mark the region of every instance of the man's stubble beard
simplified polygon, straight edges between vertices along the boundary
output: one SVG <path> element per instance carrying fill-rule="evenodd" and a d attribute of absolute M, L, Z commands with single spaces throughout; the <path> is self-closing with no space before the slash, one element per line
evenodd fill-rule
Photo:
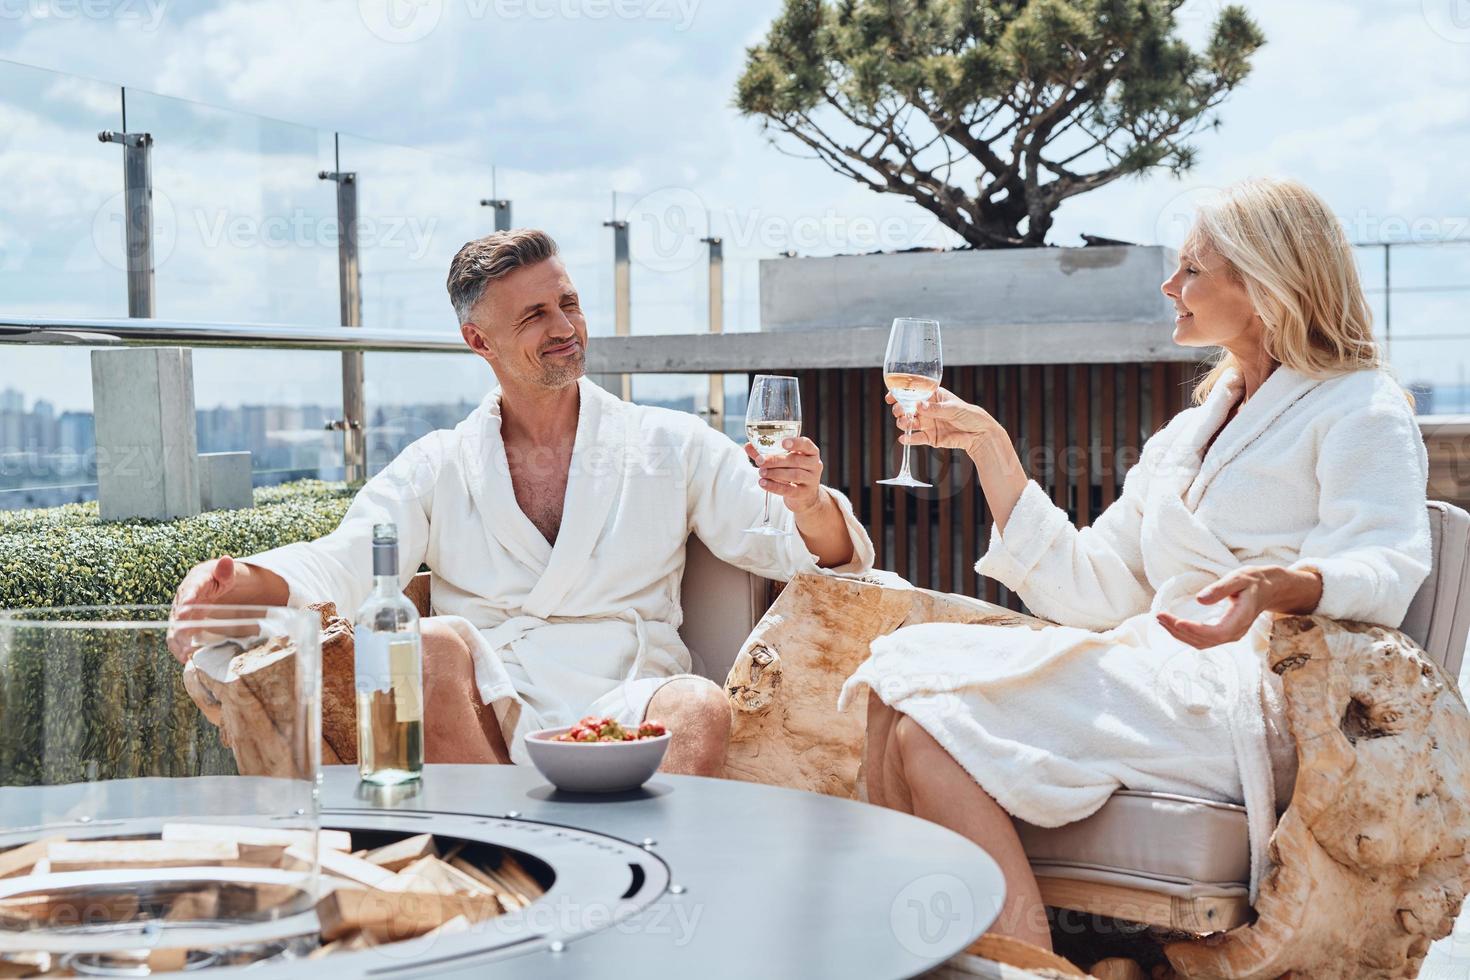
<path fill-rule="evenodd" d="M 578 382 L 585 373 L 585 352 L 579 352 L 575 359 L 561 365 L 545 365 L 541 376 L 538 382 L 542 387 L 557 390 L 570 386 Z"/>

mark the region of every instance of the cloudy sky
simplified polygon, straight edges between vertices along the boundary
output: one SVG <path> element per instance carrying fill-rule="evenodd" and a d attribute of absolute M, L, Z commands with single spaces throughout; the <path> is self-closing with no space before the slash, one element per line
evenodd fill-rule
<path fill-rule="evenodd" d="M 339 164 L 361 174 L 362 213 L 377 220 L 364 250 L 365 320 L 383 328 L 453 331 L 441 283 L 449 254 L 491 221 L 475 202 L 494 193 L 514 199 L 517 222 L 544 225 L 561 239 L 601 331 L 609 333 L 611 240 L 602 220 L 646 214 L 725 236 L 731 256 L 728 313 L 733 329 L 754 329 L 756 261 L 789 249 L 812 255 L 953 241 L 917 207 L 860 189 L 815 163 L 782 155 L 729 105 L 746 46 L 758 40 L 781 5 L 775 0 L 0 0 L 0 118 L 0 311 L 113 316 L 126 311 L 117 220 L 121 150 L 95 142 L 96 130 L 120 128 L 118 86 L 128 87 L 129 128 L 155 134 L 155 185 L 160 197 L 159 316 L 259 322 L 332 322 L 336 315 L 332 190 L 315 173 Z M 1465 176 L 1470 147 L 1470 0 L 1246 0 L 1269 39 L 1248 82 L 1225 103 L 1220 129 L 1198 137 L 1199 167 L 1181 181 L 1162 174 L 1116 184 L 1066 204 L 1050 238 L 1071 245 L 1084 232 L 1143 242 L 1176 242 L 1200 193 L 1250 174 L 1296 175 L 1324 193 L 1359 241 L 1470 237 Z M 334 355 L 247 355 L 197 351 L 199 404 L 333 400 L 338 382 Z M 667 246 L 635 240 L 635 332 L 683 332 L 704 328 L 702 254 L 694 233 Z M 84 353 L 3 350 L 0 383 L 69 407 L 88 407 Z M 467 358 L 380 357 L 369 366 L 370 398 L 389 398 L 389 375 L 421 391 L 479 396 L 487 375 Z M 1463 310 L 1470 293 L 1409 292 L 1394 301 L 1394 333 L 1406 336 L 1470 332 Z M 1394 355 L 1403 374 L 1450 383 L 1463 376 L 1468 340 L 1400 341 Z M 1470 284 L 1470 248 L 1406 250 L 1395 285 Z M 1179 14 L 1185 36 L 1200 39 L 1222 4 L 1190 0 Z M 1368 286 L 1382 286 L 1372 259 Z"/>

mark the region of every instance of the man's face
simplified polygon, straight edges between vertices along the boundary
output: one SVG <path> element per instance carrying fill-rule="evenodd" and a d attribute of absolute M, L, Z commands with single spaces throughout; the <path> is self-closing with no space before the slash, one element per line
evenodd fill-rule
<path fill-rule="evenodd" d="M 470 346 L 490 363 L 502 385 L 507 381 L 554 389 L 574 384 L 585 372 L 586 323 L 576 290 L 560 258 L 554 257 L 516 270 L 503 279 L 490 284 L 472 312 L 473 321 L 462 325 L 462 332 Z"/>

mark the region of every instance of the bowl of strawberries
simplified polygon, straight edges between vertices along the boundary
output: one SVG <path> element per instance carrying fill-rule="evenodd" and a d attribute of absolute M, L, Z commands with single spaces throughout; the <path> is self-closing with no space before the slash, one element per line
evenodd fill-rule
<path fill-rule="evenodd" d="M 571 792 L 607 793 L 631 790 L 642 786 L 658 768 L 668 747 L 670 735 L 665 726 L 655 721 L 645 721 L 636 726 L 624 725 L 611 718 L 588 716 L 574 725 L 543 729 L 527 735 L 525 744 L 532 763 L 558 789 Z"/>

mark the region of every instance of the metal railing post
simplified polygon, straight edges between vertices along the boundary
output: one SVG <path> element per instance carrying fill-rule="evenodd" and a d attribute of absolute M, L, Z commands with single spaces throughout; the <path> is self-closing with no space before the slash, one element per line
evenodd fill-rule
<path fill-rule="evenodd" d="M 708 265 L 708 329 L 710 334 L 723 334 L 724 313 L 723 296 L 723 244 L 721 238 L 712 236 L 701 239 L 709 246 Z M 724 399 L 724 374 L 710 374 L 708 404 L 705 413 L 710 426 L 723 431 L 725 410 Z"/>
<path fill-rule="evenodd" d="M 152 318 L 155 314 L 151 163 L 152 134 L 103 131 L 98 134 L 99 142 L 118 143 L 124 147 L 124 221 L 129 317 Z"/>
<path fill-rule="evenodd" d="M 1384 335 L 1385 357 L 1391 352 L 1391 328 L 1392 324 L 1391 315 L 1392 294 L 1391 275 L 1391 243 L 1385 242 L 1383 246 L 1384 250 Z"/>
<path fill-rule="evenodd" d="M 512 203 L 509 199 L 490 198 L 479 201 L 481 206 L 493 208 L 494 231 L 499 232 L 508 231 L 513 227 L 512 220 Z"/>
<path fill-rule="evenodd" d="M 604 227 L 611 227 L 614 231 L 614 285 L 615 307 L 615 335 L 619 337 L 631 336 L 631 283 L 629 222 L 621 220 L 604 221 Z M 623 373 L 620 377 L 621 398 L 626 401 L 631 400 L 631 376 Z"/>
<path fill-rule="evenodd" d="M 336 183 L 339 256 L 339 296 L 342 326 L 352 328 L 361 328 L 361 282 L 358 243 L 358 210 L 356 173 L 321 171 L 318 178 Z M 359 485 L 366 481 L 365 403 L 363 351 L 343 351 L 342 358 L 342 386 L 343 418 L 327 422 L 326 428 L 343 432 L 344 478 L 349 485 Z"/>

